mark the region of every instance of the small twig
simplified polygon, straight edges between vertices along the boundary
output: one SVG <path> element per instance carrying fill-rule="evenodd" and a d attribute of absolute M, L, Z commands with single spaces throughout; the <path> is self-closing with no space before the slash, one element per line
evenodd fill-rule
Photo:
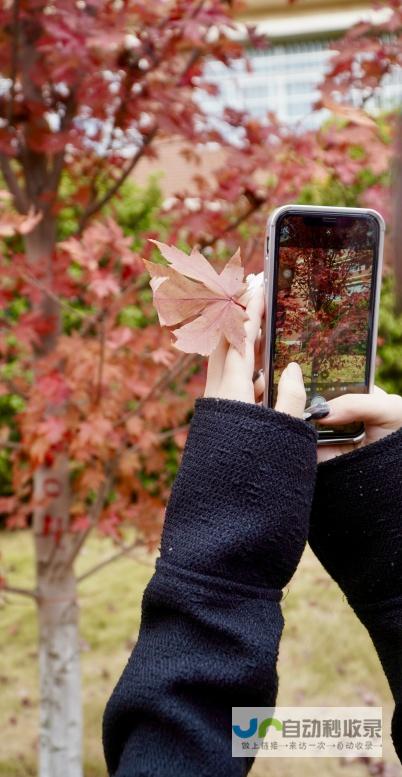
<path fill-rule="evenodd" d="M 239 216 L 232 222 L 227 225 L 220 233 L 210 240 L 205 240 L 200 242 L 200 249 L 213 246 L 228 233 L 236 229 L 254 213 L 261 208 L 262 205 L 265 204 L 265 200 L 256 198 L 245 212 Z"/>
<path fill-rule="evenodd" d="M 172 366 L 167 368 L 158 379 L 151 387 L 148 392 L 139 402 L 135 409 L 125 414 L 121 419 L 121 423 L 124 423 L 131 418 L 139 414 L 143 407 L 150 398 L 160 391 L 162 391 L 177 375 L 179 373 L 197 359 L 198 354 L 193 354 L 183 353 L 176 362 Z"/>
<path fill-rule="evenodd" d="M 105 468 L 105 478 L 98 491 L 96 499 L 90 512 L 88 527 L 79 534 L 77 540 L 73 545 L 73 549 L 71 554 L 66 563 L 66 568 L 72 565 L 95 525 L 103 508 L 105 500 L 113 483 L 117 462 L 116 456 L 115 458 L 108 462 Z"/>
<path fill-rule="evenodd" d="M 56 294 L 46 285 L 24 271 L 19 270 L 19 274 L 23 279 L 37 288 L 61 307 L 66 309 L 84 319 L 92 319 L 93 318 L 92 314 L 79 310 L 69 303 L 65 301 Z"/>
<path fill-rule="evenodd" d="M 28 597 L 37 601 L 38 599 L 38 595 L 36 591 L 32 589 L 27 589 L 19 587 L 5 585 L 0 588 L 0 591 L 23 596 Z"/>
<path fill-rule="evenodd" d="M 189 423 L 176 427 L 162 432 L 157 435 L 157 440 L 161 442 L 172 437 L 177 433 L 185 431 L 188 431 L 190 427 Z M 134 444 L 133 445 L 129 445 L 125 448 L 125 452 L 126 451 L 134 452 L 141 451 L 141 444 Z"/>
<path fill-rule="evenodd" d="M 11 194 L 13 195 L 15 207 L 20 214 L 27 214 L 29 204 L 25 193 L 22 188 L 21 188 L 16 175 L 11 166 L 9 158 L 4 154 L 0 152 L 0 168 L 5 181 Z"/>
<path fill-rule="evenodd" d="M 95 398 L 95 405 L 98 405 L 101 399 L 102 393 L 102 382 L 104 366 L 105 358 L 105 341 L 106 343 L 104 314 L 103 310 L 100 320 L 99 332 L 100 350 L 99 360 L 98 367 L 97 384 Z"/>
<path fill-rule="evenodd" d="M 17 387 L 12 378 L 7 378 L 3 376 L 0 376 L 0 384 L 3 383 L 10 389 L 10 393 L 18 396 L 26 402 L 28 398 L 26 394 L 25 394 Z"/>
<path fill-rule="evenodd" d="M 123 287 L 115 303 L 112 303 L 107 313 L 107 317 L 109 320 L 115 315 L 116 309 L 122 307 L 122 300 L 131 293 L 148 285 L 148 278 L 145 283 L 142 273 L 134 282 L 130 282 L 126 287 Z M 83 337 L 87 335 L 92 326 L 98 325 L 100 319 L 104 312 L 103 308 L 92 315 L 88 315 L 86 322 L 80 331 L 80 335 Z"/>
<path fill-rule="evenodd" d="M 130 553 L 134 548 L 143 546 L 143 542 L 136 540 L 128 546 L 124 547 L 119 551 L 100 562 L 92 567 L 81 575 L 77 577 L 77 583 L 80 583 L 100 570 L 122 557 Z"/>

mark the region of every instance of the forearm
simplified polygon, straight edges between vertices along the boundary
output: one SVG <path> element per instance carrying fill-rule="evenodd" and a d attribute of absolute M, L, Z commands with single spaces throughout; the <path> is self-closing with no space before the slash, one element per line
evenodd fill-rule
<path fill-rule="evenodd" d="M 359 618 L 368 630 L 381 661 L 397 706 L 393 726 L 393 737 L 398 756 L 402 761 L 402 721 L 398 723 L 402 701 L 402 483 L 401 475 L 402 429 L 372 444 L 318 465 L 316 485 L 311 517 L 309 541 L 313 550 L 331 575 L 338 583 Z"/>
<path fill-rule="evenodd" d="M 251 766 L 251 759 L 231 759 L 231 706 L 274 705 L 277 691 L 276 659 L 282 624 L 278 591 L 261 591 L 199 575 L 186 576 L 162 563 L 158 567 L 144 595 L 142 625 L 138 643 L 107 707 L 104 723 L 106 752 L 110 773 L 119 777 L 150 776 L 169 777 L 218 774 L 244 776 Z"/>
<path fill-rule="evenodd" d="M 259 406 L 231 400 L 198 399 L 181 465 L 168 505 L 159 562 L 144 596 L 139 640 L 106 708 L 104 720 L 104 743 L 109 772 L 117 777 L 192 775 L 246 775 L 253 759 L 231 759 L 231 706 L 263 705 L 274 706 L 277 689 L 276 659 L 283 622 L 279 604 L 282 588 L 288 581 L 305 544 L 314 483 L 316 460 L 316 434 L 302 421 Z M 288 550 L 280 554 L 277 547 L 284 543 Z"/>

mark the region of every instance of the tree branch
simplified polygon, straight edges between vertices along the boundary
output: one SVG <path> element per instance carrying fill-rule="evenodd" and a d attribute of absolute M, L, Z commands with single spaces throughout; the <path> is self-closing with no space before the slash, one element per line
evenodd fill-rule
<path fill-rule="evenodd" d="M 95 405 L 98 405 L 101 399 L 102 393 L 102 381 L 104 368 L 105 356 L 106 339 L 104 314 L 101 315 L 100 322 L 99 338 L 100 346 L 100 351 L 98 367 L 97 381 L 95 397 Z"/>
<path fill-rule="evenodd" d="M 139 402 L 136 408 L 128 413 L 123 417 L 121 422 L 124 423 L 130 418 L 139 414 L 143 407 L 155 393 L 164 389 L 177 375 L 197 358 L 199 354 L 193 354 L 183 353 L 176 362 L 175 364 L 167 368 L 158 379 L 151 387 L 148 392 Z"/>
<path fill-rule="evenodd" d="M 64 300 L 52 291 L 48 286 L 24 271 L 19 270 L 20 277 L 43 292 L 47 297 L 57 303 L 60 307 L 65 309 L 84 319 L 88 319 L 92 322 L 93 318 L 92 314 L 86 312 L 78 309 Z"/>
<path fill-rule="evenodd" d="M 105 466 L 105 478 L 99 489 L 96 499 L 90 512 L 88 527 L 79 535 L 75 543 L 73 543 L 73 548 L 71 554 L 66 563 L 66 568 L 72 565 L 95 525 L 103 508 L 105 500 L 114 481 L 115 472 L 117 467 L 118 458 L 116 456 Z"/>
<path fill-rule="evenodd" d="M 16 208 L 19 213 L 24 214 L 28 213 L 29 204 L 25 193 L 21 187 L 11 166 L 9 158 L 4 153 L 0 153 L 0 167 L 2 174 L 10 192 L 14 199 L 14 203 Z"/>
<path fill-rule="evenodd" d="M 229 232 L 236 229 L 254 213 L 261 208 L 261 206 L 265 203 L 265 199 L 259 198 L 254 198 L 248 209 L 225 227 L 217 236 L 210 240 L 201 241 L 200 248 L 211 247 L 213 246 Z"/>
<path fill-rule="evenodd" d="M 117 180 L 101 198 L 90 204 L 84 212 L 80 220 L 77 234 L 80 235 L 85 227 L 89 219 L 97 212 L 105 206 L 116 193 L 131 173 L 145 152 L 146 148 L 150 145 L 157 132 L 158 128 L 154 127 L 148 135 L 144 138 L 142 146 L 137 151 L 129 163 L 123 171 Z"/>
<path fill-rule="evenodd" d="M 143 547 L 144 543 L 143 544 L 140 540 L 136 540 L 128 546 L 124 547 L 119 551 L 113 554 L 104 560 L 95 565 L 81 575 L 77 577 L 77 584 L 82 583 L 81 582 L 107 566 L 120 558 L 129 554 L 133 549 Z"/>
<path fill-rule="evenodd" d="M 7 108 L 7 118 L 8 126 L 11 127 L 13 119 L 13 106 L 15 95 L 15 89 L 17 73 L 19 48 L 19 20 L 20 0 L 14 0 L 13 4 L 12 27 L 12 32 L 13 42 L 11 54 L 11 84 L 10 95 Z"/>
<path fill-rule="evenodd" d="M 1 587 L 0 591 L 4 591 L 8 593 L 24 596 L 35 600 L 36 601 L 38 600 L 38 596 L 36 591 L 32 589 L 27 589 L 19 587 L 5 585 Z"/>

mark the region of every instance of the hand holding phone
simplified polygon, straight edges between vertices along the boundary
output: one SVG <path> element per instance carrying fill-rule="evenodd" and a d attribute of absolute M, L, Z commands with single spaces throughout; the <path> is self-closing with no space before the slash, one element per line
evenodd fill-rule
<path fill-rule="evenodd" d="M 321 446 L 318 450 L 318 461 L 323 462 L 343 453 L 347 453 L 356 448 L 365 446 L 375 442 L 398 430 L 402 427 L 402 397 L 396 394 L 389 394 L 378 386 L 374 386 L 372 394 L 349 394 L 343 395 L 329 401 L 330 415 L 329 419 L 332 424 L 343 424 L 353 421 L 363 422 L 365 426 L 365 436 L 358 444 L 347 443 L 335 445 L 328 444 Z"/>

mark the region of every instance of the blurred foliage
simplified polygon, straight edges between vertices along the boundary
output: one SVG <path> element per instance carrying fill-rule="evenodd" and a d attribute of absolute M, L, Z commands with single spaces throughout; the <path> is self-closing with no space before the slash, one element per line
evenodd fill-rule
<path fill-rule="evenodd" d="M 376 383 L 389 392 L 402 394 L 402 314 L 395 314 L 395 285 L 393 273 L 388 272 L 383 276 L 379 321 L 379 329 L 378 364 L 376 374 Z"/>
<path fill-rule="evenodd" d="M 143 235 L 149 231 L 157 230 L 166 231 L 167 219 L 163 219 L 160 214 L 162 202 L 162 194 L 158 182 L 159 174 L 151 175 L 146 187 L 140 187 L 131 179 L 127 179 L 113 198 L 101 211 L 102 216 L 113 216 L 127 235 L 131 235 L 133 239 L 133 249 L 138 250 L 143 243 Z M 60 191 L 60 200 L 67 204 L 59 211 L 57 241 L 66 239 L 78 231 L 79 224 L 79 215 L 82 209 L 74 201 L 76 184 L 71 179 L 68 173 L 64 173 Z M 99 199 L 109 190 L 113 182 L 105 178 L 103 182 L 98 188 L 97 194 Z"/>
<path fill-rule="evenodd" d="M 132 237 L 132 249 L 140 252 L 147 234 L 153 234 L 163 241 L 168 234 L 169 220 L 162 208 L 163 197 L 158 182 L 159 175 L 152 175 L 145 187 L 140 187 L 131 179 L 126 180 L 121 189 L 107 206 L 101 211 L 102 216 L 112 216 L 121 227 L 125 235 Z M 58 240 L 64 240 L 75 234 L 79 227 L 79 208 L 74 205 L 74 184 L 65 172 L 61 187 L 61 200 L 68 204 L 59 212 L 58 223 Z M 138 305 L 129 304 L 119 313 L 119 324 L 133 328 L 143 328 L 157 320 L 157 313 L 152 309 L 151 317 L 146 315 L 141 304 L 152 301 L 152 292 L 146 279 L 146 284 L 138 293 Z M 24 408 L 24 400 L 17 394 L 11 393 L 0 396 L 0 427 L 9 427 L 9 443 L 19 442 L 14 421 L 15 414 Z M 63 331 L 69 335 L 73 329 L 80 329 L 84 317 L 94 312 L 79 299 L 72 299 L 62 310 L 62 321 Z M 10 448 L 0 446 L 0 496 L 7 496 L 12 494 Z M 20 315 L 29 308 L 28 302 L 24 297 L 18 296 L 4 310 L 0 311 L 0 318 L 17 321 Z M 0 377 L 10 382 L 18 373 L 21 368 L 18 359 L 14 358 L 0 369 Z M 175 464 L 173 468 L 175 473 L 178 465 L 177 447 L 170 442 L 170 454 Z M 98 192 L 99 197 L 110 188 L 112 182 L 105 178 Z M 72 264 L 69 271 L 73 274 L 81 269 Z M 22 242 L 17 247 L 23 251 Z M 3 522 L 0 515 L 0 527 Z"/>

